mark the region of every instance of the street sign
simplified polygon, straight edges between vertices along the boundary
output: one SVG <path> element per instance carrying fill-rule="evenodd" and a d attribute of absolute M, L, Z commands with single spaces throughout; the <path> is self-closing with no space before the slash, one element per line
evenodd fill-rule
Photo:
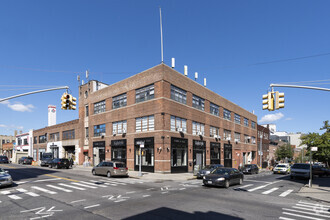
<path fill-rule="evenodd" d="M 311 147 L 311 151 L 318 151 L 318 147 Z"/>
<path fill-rule="evenodd" d="M 140 148 L 144 148 L 144 144 L 142 144 L 141 143 Z"/>

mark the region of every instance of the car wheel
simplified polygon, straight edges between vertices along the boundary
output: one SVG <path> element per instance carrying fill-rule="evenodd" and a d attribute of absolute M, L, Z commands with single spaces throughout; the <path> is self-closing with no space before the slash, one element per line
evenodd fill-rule
<path fill-rule="evenodd" d="M 225 186 L 225 188 L 229 188 L 230 185 L 228 180 L 225 180 L 224 188 Z"/>
<path fill-rule="evenodd" d="M 239 183 L 239 185 L 242 185 L 243 181 L 243 178 L 240 178 Z"/>
<path fill-rule="evenodd" d="M 96 175 L 96 174 L 95 170 L 92 170 L 92 174 L 95 175 Z"/>
<path fill-rule="evenodd" d="M 109 170 L 107 173 L 107 177 L 110 178 L 111 178 L 111 172 Z"/>

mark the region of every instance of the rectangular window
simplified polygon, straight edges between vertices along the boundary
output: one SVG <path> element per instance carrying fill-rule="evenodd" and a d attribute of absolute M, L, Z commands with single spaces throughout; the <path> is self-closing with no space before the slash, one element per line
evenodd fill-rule
<path fill-rule="evenodd" d="M 154 117 L 152 114 L 151 116 L 147 116 L 138 118 L 136 118 L 136 132 L 149 131 L 153 131 L 154 129 Z"/>
<path fill-rule="evenodd" d="M 28 145 L 28 140 L 26 139 L 24 139 L 24 145 Z"/>
<path fill-rule="evenodd" d="M 112 108 L 115 109 L 123 107 L 127 105 L 127 97 L 126 93 L 124 94 L 122 94 L 115 97 L 113 97 L 112 102 Z"/>
<path fill-rule="evenodd" d="M 105 136 L 106 132 L 106 128 L 105 124 L 102 124 L 98 125 L 94 125 L 94 137 L 103 136 Z"/>
<path fill-rule="evenodd" d="M 256 139 L 253 135 L 251 138 L 252 144 L 256 144 Z"/>
<path fill-rule="evenodd" d="M 59 132 L 55 133 L 51 133 L 49 137 L 50 137 L 49 140 L 49 141 L 53 142 L 58 141 L 60 140 L 59 133 Z"/>
<path fill-rule="evenodd" d="M 241 140 L 241 134 L 236 132 L 235 132 L 234 136 L 235 135 L 234 139 L 235 137 L 235 142 L 240 142 Z"/>
<path fill-rule="evenodd" d="M 226 109 L 224 109 L 223 114 L 224 119 L 231 120 L 231 111 L 230 111 Z"/>
<path fill-rule="evenodd" d="M 193 107 L 204 111 L 204 104 L 205 100 L 202 98 L 195 95 L 193 95 L 192 105 Z"/>
<path fill-rule="evenodd" d="M 210 113 L 214 115 L 219 116 L 219 106 L 215 104 L 211 103 L 210 104 Z"/>
<path fill-rule="evenodd" d="M 230 142 L 231 138 L 231 131 L 229 130 L 224 129 L 224 140 L 229 140 Z"/>
<path fill-rule="evenodd" d="M 136 103 L 142 102 L 148 100 L 153 99 L 154 97 L 154 86 L 153 84 L 139 89 L 136 89 Z"/>
<path fill-rule="evenodd" d="M 103 100 L 103 101 L 95 103 L 94 104 L 94 114 L 98 114 L 104 112 L 105 112 L 106 106 L 105 100 Z"/>
<path fill-rule="evenodd" d="M 22 145 L 22 139 L 20 138 L 18 138 L 18 144 L 19 146 Z M 3 141 L 4 141 L 4 140 L 3 139 Z"/>
<path fill-rule="evenodd" d="M 241 117 L 239 117 L 241 116 L 235 113 L 235 119 L 234 117 L 235 123 L 240 124 Z"/>
<path fill-rule="evenodd" d="M 113 134 L 122 134 L 127 132 L 127 121 L 117 121 L 119 122 L 114 122 L 112 123 L 113 127 Z"/>
<path fill-rule="evenodd" d="M 89 136 L 89 128 L 87 127 L 85 127 L 85 137 L 88 138 Z"/>
<path fill-rule="evenodd" d="M 193 120 L 192 125 L 192 134 L 195 135 L 202 135 L 204 136 L 205 135 L 204 126 L 205 128 L 204 124 L 198 122 L 194 122 Z"/>
<path fill-rule="evenodd" d="M 185 133 L 187 132 L 186 121 L 188 120 L 179 117 L 173 116 L 171 116 L 171 131 L 179 131 L 179 127 L 180 128 L 183 130 L 181 131 Z"/>
<path fill-rule="evenodd" d="M 89 115 L 89 106 L 87 104 L 85 107 L 85 116 L 88 117 Z"/>
<path fill-rule="evenodd" d="M 248 127 L 249 125 L 249 120 L 246 118 L 244 118 L 244 126 Z"/>
<path fill-rule="evenodd" d="M 254 129 L 256 129 L 256 123 L 253 121 L 251 121 L 251 127 Z"/>
<path fill-rule="evenodd" d="M 67 131 L 63 131 L 62 134 L 62 140 L 66 140 L 75 139 L 75 130 L 69 130 Z"/>
<path fill-rule="evenodd" d="M 248 135 L 244 135 L 244 143 L 250 143 L 250 137 Z"/>
<path fill-rule="evenodd" d="M 210 137 L 214 137 L 214 135 L 219 135 L 219 128 L 217 127 L 210 126 Z"/>
<path fill-rule="evenodd" d="M 47 139 L 46 135 L 43 135 L 39 136 L 39 143 L 46 143 Z"/>
<path fill-rule="evenodd" d="M 38 137 L 36 136 L 35 135 L 33 143 L 36 144 L 37 144 Z"/>
<path fill-rule="evenodd" d="M 171 86 L 171 99 L 177 101 L 181 103 L 186 104 L 186 93 L 187 93 L 186 91 L 172 85 Z"/>

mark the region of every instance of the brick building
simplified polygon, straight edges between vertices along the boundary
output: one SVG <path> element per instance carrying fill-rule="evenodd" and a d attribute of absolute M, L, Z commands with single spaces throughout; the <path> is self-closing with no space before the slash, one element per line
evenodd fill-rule
<path fill-rule="evenodd" d="M 261 163 L 260 161 L 260 157 L 259 152 L 258 155 L 258 164 L 264 168 L 265 168 L 270 165 L 270 161 L 271 159 L 269 153 L 270 155 L 270 146 L 269 148 L 270 140 L 270 132 L 269 125 L 265 125 L 263 126 L 258 124 L 257 126 L 258 130 L 258 135 L 257 140 L 258 146 L 258 153 L 260 150 L 262 152 L 261 159 Z"/>
<path fill-rule="evenodd" d="M 146 171 L 167 173 L 174 172 L 192 172 L 194 165 L 203 165 L 213 163 L 220 163 L 232 168 L 249 163 L 257 163 L 257 145 L 256 141 L 257 131 L 257 117 L 253 114 L 213 92 L 164 64 L 161 64 L 116 83 L 109 85 L 93 80 L 79 87 L 79 123 L 76 134 L 81 134 L 78 138 L 81 149 L 79 155 L 79 165 L 89 158 L 94 165 L 105 159 L 121 161 L 125 162 L 129 169 L 138 170 L 140 146 L 144 146 L 141 151 L 142 170 Z"/>

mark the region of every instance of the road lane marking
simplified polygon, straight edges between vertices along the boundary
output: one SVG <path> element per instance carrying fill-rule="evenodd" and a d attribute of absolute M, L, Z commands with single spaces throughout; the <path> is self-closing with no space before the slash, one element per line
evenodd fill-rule
<path fill-rule="evenodd" d="M 30 181 L 22 181 L 20 182 L 16 182 L 17 185 L 24 184 L 24 183 L 28 183 Z"/>
<path fill-rule="evenodd" d="M 283 208 L 282 208 L 283 210 L 288 211 L 300 213 L 304 214 L 313 215 L 320 217 L 325 217 L 330 218 L 330 216 L 326 215 L 318 214 L 320 213 L 307 212 L 293 209 Z"/>
<path fill-rule="evenodd" d="M 8 197 L 15 200 L 22 199 L 21 197 L 14 195 L 8 195 Z"/>
<path fill-rule="evenodd" d="M 33 181 L 34 182 L 41 182 L 48 181 L 57 180 L 61 180 L 57 178 L 52 178 L 50 179 L 45 179 Z"/>
<path fill-rule="evenodd" d="M 50 194 L 57 194 L 57 192 L 51 191 L 40 187 L 34 186 L 30 187 L 32 188 L 43 192 Z"/>
<path fill-rule="evenodd" d="M 70 183 L 72 184 L 84 187 L 89 188 L 95 189 L 98 187 L 94 186 L 88 185 L 80 183 L 73 182 L 75 183 Z"/>
<path fill-rule="evenodd" d="M 295 220 L 295 219 L 283 217 L 278 218 L 284 220 Z"/>
<path fill-rule="evenodd" d="M 108 183 L 103 181 L 99 181 L 91 180 L 89 181 L 96 183 L 101 183 L 105 185 L 117 186 L 117 184 Z"/>
<path fill-rule="evenodd" d="M 4 195 L 7 195 L 12 193 L 9 191 L 1 191 L 0 193 Z"/>
<path fill-rule="evenodd" d="M 84 181 L 80 181 L 80 183 L 88 184 L 89 185 L 102 187 L 106 188 L 107 186 L 99 184 L 86 182 Z"/>
<path fill-rule="evenodd" d="M 269 194 L 279 189 L 280 188 L 272 188 L 272 189 L 262 192 L 262 194 Z"/>
<path fill-rule="evenodd" d="M 29 192 L 28 190 L 24 189 L 20 188 L 22 189 L 16 189 L 17 191 L 22 192 L 33 197 L 37 197 L 40 196 L 40 195 L 33 192 Z"/>
<path fill-rule="evenodd" d="M 1 166 L 12 169 L 17 169 L 19 167 L 14 167 L 2 164 L 1 165 Z"/>
<path fill-rule="evenodd" d="M 75 180 L 67 178 L 57 176 L 48 174 L 44 174 L 44 175 L 56 178 L 66 180 L 76 182 L 80 182 L 77 180 Z"/>
<path fill-rule="evenodd" d="M 76 189 L 81 190 L 85 190 L 87 189 L 83 188 L 71 185 L 60 183 L 57 185 L 66 186 L 67 187 Z"/>
<path fill-rule="evenodd" d="M 300 203 L 296 204 L 296 206 L 300 206 L 310 208 L 315 208 L 327 210 L 329 209 L 325 206 L 321 207 L 323 206 L 319 204 L 320 205 L 313 205 L 299 204 Z"/>
<path fill-rule="evenodd" d="M 86 199 L 81 199 L 83 200 L 78 200 L 70 202 L 70 204 L 76 203 L 79 202 L 86 201 Z"/>
<path fill-rule="evenodd" d="M 137 192 L 135 191 L 129 191 L 131 192 L 126 192 L 126 194 L 131 194 Z"/>
<path fill-rule="evenodd" d="M 187 188 L 179 188 L 179 190 L 185 190 Z"/>
<path fill-rule="evenodd" d="M 127 184 L 122 182 L 111 180 L 101 180 L 101 181 L 110 183 L 114 184 L 127 185 Z"/>
<path fill-rule="evenodd" d="M 46 185 L 46 186 L 56 189 L 66 192 L 72 192 L 72 190 L 67 189 L 60 187 L 52 185 Z"/>
<path fill-rule="evenodd" d="M 317 220 L 325 220 L 323 219 L 312 217 L 307 216 L 303 215 L 300 215 L 292 213 L 287 212 L 283 212 L 283 214 L 290 215 L 298 217 L 310 219 Z"/>
<path fill-rule="evenodd" d="M 255 182 L 266 183 L 270 183 L 272 182 L 263 181 L 251 180 L 246 179 L 243 181 L 251 182 Z"/>
<path fill-rule="evenodd" d="M 145 189 L 148 191 L 155 189 L 156 188 L 147 188 L 149 189 Z"/>
<path fill-rule="evenodd" d="M 241 189 L 249 187 L 255 185 L 253 184 L 246 184 L 248 185 L 244 185 L 240 187 L 234 189 Z"/>
<path fill-rule="evenodd" d="M 311 209 L 307 208 L 308 207 L 304 207 L 292 206 L 292 208 L 305 210 L 306 211 L 314 211 L 315 213 L 316 209 L 322 209 L 321 205 L 322 206 L 321 204 L 319 207 L 316 206 Z M 329 213 L 328 209 L 323 209 L 325 210 L 317 210 L 318 213 L 322 213 L 329 214 Z"/>
<path fill-rule="evenodd" d="M 324 207 L 330 208 L 330 206 L 325 205 L 321 204 L 315 204 L 301 201 L 298 202 L 301 204 L 305 204 L 314 206 L 318 206 L 322 205 Z"/>
<path fill-rule="evenodd" d="M 265 185 L 264 185 L 254 188 L 247 190 L 248 192 L 252 192 L 266 187 L 272 184 L 273 184 L 283 181 L 281 180 L 273 182 L 272 182 Z"/>
<path fill-rule="evenodd" d="M 146 197 L 150 197 L 150 195 L 143 195 L 144 199 Z"/>
<path fill-rule="evenodd" d="M 279 195 L 281 197 L 285 197 L 290 194 L 290 193 L 294 191 L 295 190 L 290 190 L 292 189 L 288 190 L 284 192 Z"/>
<path fill-rule="evenodd" d="M 100 206 L 100 204 L 95 204 L 97 205 L 93 205 L 85 207 L 83 208 L 86 209 Z"/>

